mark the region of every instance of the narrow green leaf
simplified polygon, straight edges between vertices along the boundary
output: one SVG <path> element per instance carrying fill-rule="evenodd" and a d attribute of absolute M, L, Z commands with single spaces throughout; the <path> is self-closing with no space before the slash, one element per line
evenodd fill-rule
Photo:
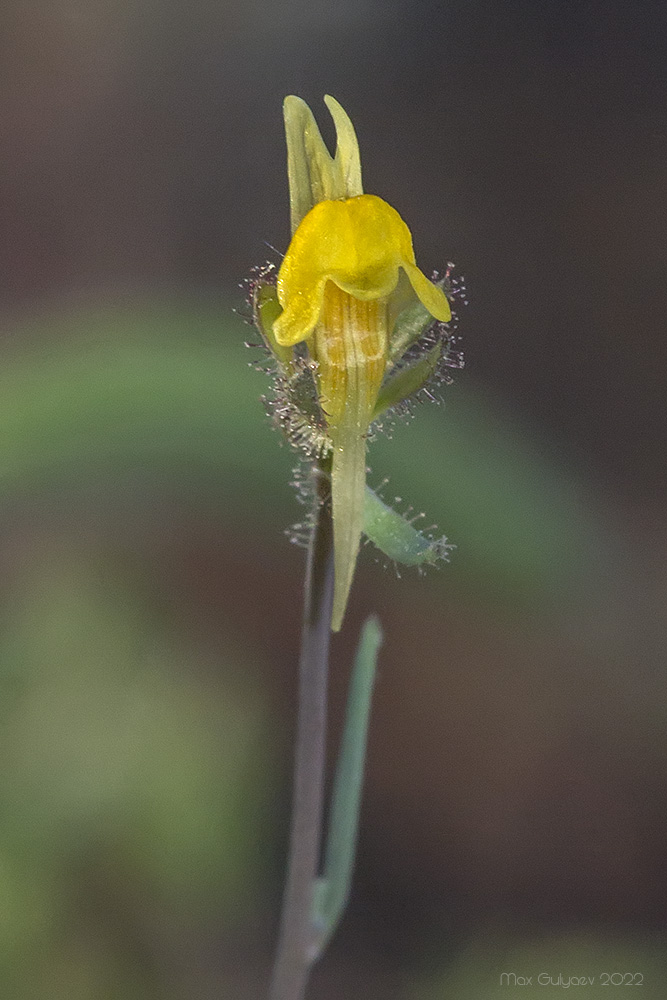
<path fill-rule="evenodd" d="M 364 624 L 358 646 L 349 689 L 344 727 L 334 783 L 325 851 L 324 874 L 314 885 L 313 904 L 313 924 L 316 934 L 313 961 L 320 957 L 337 927 L 348 901 L 355 859 L 369 719 L 378 652 L 382 641 L 382 631 L 378 618 L 372 615 Z"/>

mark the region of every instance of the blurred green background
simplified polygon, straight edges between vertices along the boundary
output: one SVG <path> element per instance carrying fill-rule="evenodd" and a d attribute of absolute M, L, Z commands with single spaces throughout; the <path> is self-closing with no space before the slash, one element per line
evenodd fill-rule
<path fill-rule="evenodd" d="M 277 924 L 288 822 L 303 554 L 284 534 L 303 515 L 290 484 L 295 458 L 268 425 L 260 399 L 267 380 L 253 368 L 241 281 L 253 265 L 278 257 L 290 237 L 280 101 L 290 91 L 308 99 L 331 139 L 321 95 L 333 92 L 358 127 L 367 190 L 385 196 L 411 224 L 419 263 L 428 271 L 453 259 L 467 279 L 472 304 L 459 312 L 467 362 L 441 407 L 426 406 L 370 450 L 371 482 L 401 509 L 423 510 L 457 546 L 451 564 L 425 574 L 395 573 L 363 550 L 346 630 L 335 640 L 331 696 L 332 760 L 356 635 L 365 614 L 376 610 L 386 627 L 372 721 L 355 888 L 345 921 L 312 980 L 312 1000 L 560 997 L 564 978 L 595 977 L 577 995 L 604 996 L 603 974 L 642 974 L 644 998 L 666 996 L 667 678 L 665 412 L 667 18 L 663 4 L 356 1 L 275 4 L 169 0 L 165 3 L 6 0 L 0 13 L 2 69 L 0 456 L 0 993 L 4 1000 L 249 1000 L 265 994 Z M 533 978 L 533 986 L 501 983 L 501 972 Z"/>

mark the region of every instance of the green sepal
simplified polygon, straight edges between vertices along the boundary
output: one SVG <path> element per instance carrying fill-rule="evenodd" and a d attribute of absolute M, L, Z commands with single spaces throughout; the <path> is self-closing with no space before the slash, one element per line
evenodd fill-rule
<path fill-rule="evenodd" d="M 257 328 L 269 349 L 279 362 L 288 367 L 292 365 L 293 359 L 293 348 L 281 346 L 276 340 L 273 334 L 273 324 L 282 311 L 277 295 L 277 290 L 275 285 L 267 283 L 257 285 L 253 293 L 253 305 L 254 321 Z"/>
<path fill-rule="evenodd" d="M 398 283 L 389 297 L 387 305 L 387 328 L 390 333 L 389 341 L 391 346 L 391 340 L 395 333 L 398 321 L 402 318 L 404 311 L 420 303 L 404 270 L 399 268 Z"/>
<path fill-rule="evenodd" d="M 449 551 L 452 547 L 444 536 L 434 539 L 417 530 L 411 522 L 395 510 L 385 504 L 373 490 L 366 486 L 364 506 L 363 532 L 370 541 L 389 558 L 399 563 L 410 566 L 432 565 L 442 560 L 448 561 Z"/>
<path fill-rule="evenodd" d="M 401 402 L 424 387 L 435 371 L 442 353 L 442 341 L 438 341 L 429 351 L 426 355 L 413 364 L 399 369 L 384 382 L 379 391 L 373 415 L 373 421 L 391 407 Z"/>
<path fill-rule="evenodd" d="M 396 317 L 389 340 L 388 360 L 390 364 L 399 360 L 408 348 L 418 340 L 435 321 L 433 317 L 415 296 L 405 297 L 401 290 L 401 282 L 399 281 L 398 289 L 399 293 L 399 307 L 406 303 Z M 443 279 L 435 284 L 446 292 L 448 288 L 447 280 Z"/>

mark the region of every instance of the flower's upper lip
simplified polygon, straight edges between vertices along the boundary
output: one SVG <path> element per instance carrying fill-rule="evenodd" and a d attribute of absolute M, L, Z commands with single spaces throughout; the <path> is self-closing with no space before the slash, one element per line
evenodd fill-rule
<path fill-rule="evenodd" d="M 336 149 L 334 158 L 329 152 L 322 138 L 316 121 L 308 105 L 301 98 L 291 95 L 284 100 L 284 111 L 288 156 L 291 225 L 293 234 L 309 210 L 320 201 L 350 198 L 363 193 L 359 148 L 353 124 L 340 104 L 333 97 L 326 95 L 324 100 L 333 119 L 336 132 Z"/>

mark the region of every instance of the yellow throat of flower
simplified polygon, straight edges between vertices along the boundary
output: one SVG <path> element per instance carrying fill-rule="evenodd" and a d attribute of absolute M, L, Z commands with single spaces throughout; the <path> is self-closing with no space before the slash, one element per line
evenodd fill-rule
<path fill-rule="evenodd" d="M 340 289 L 333 281 L 327 281 L 324 290 L 322 312 L 309 344 L 312 355 L 318 366 L 318 381 L 321 406 L 331 431 L 345 422 L 353 423 L 361 436 L 366 433 L 384 373 L 387 354 L 387 299 L 383 298 L 363 301 Z"/>

